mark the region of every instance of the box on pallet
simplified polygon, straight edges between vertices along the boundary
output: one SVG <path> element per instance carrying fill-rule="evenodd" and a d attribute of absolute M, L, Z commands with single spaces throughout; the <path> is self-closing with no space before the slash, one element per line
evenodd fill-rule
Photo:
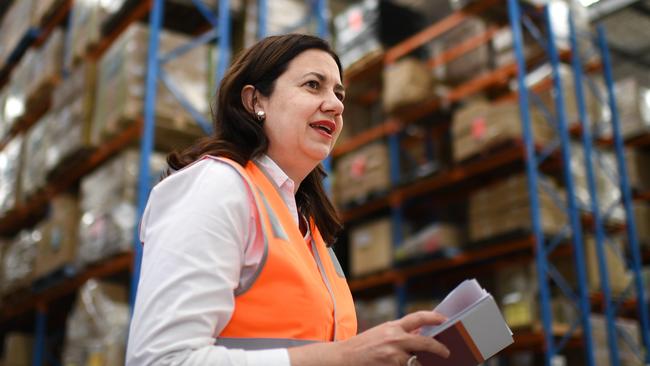
<path fill-rule="evenodd" d="M 390 179 L 388 153 L 387 146 L 383 143 L 374 143 L 363 147 L 342 157 L 335 162 L 335 191 L 336 202 L 340 205 L 345 205 L 366 199 L 368 195 L 385 191 L 390 187 Z"/>
<path fill-rule="evenodd" d="M 453 158 L 455 162 L 463 161 L 479 153 L 509 141 L 523 139 L 522 125 L 519 116 L 519 105 L 514 102 L 491 103 L 482 99 L 475 99 L 457 111 L 454 115 L 452 124 Z M 554 137 L 553 132 L 549 125 L 542 119 L 541 114 L 534 112 L 531 115 L 533 135 L 536 142 L 542 145 L 547 143 Z"/>
<path fill-rule="evenodd" d="M 404 241 L 396 247 L 394 256 L 396 261 L 402 261 L 423 256 L 429 254 L 435 253 L 445 249 L 455 248 L 459 248 L 462 242 L 460 232 L 457 226 L 451 223 L 440 222 L 436 222 L 429 225 L 410 236 L 404 239 Z"/>
<path fill-rule="evenodd" d="M 527 264 L 514 264 L 498 269 L 496 276 L 496 288 L 495 295 L 500 305 L 506 322 L 510 328 L 526 328 L 534 326 L 537 319 L 537 279 L 535 266 Z"/>
<path fill-rule="evenodd" d="M 107 257 L 130 249 L 133 241 L 133 233 L 137 222 L 135 202 L 137 191 L 137 182 L 139 170 L 139 152 L 135 150 L 127 150 L 122 153 L 82 179 L 80 200 L 81 218 L 79 225 L 78 265 L 83 265 L 95 262 Z M 152 185 L 160 178 L 160 172 L 167 166 L 163 154 L 152 154 L 150 166 L 150 176 L 153 181 Z"/>
<path fill-rule="evenodd" d="M 0 216 L 14 208 L 18 200 L 17 198 L 21 196 L 20 191 L 21 184 L 20 179 L 20 173 L 23 163 L 23 134 L 18 134 L 0 151 L 0 177 Z"/>
<path fill-rule="evenodd" d="M 32 362 L 34 339 L 31 335 L 23 333 L 11 332 L 4 335 L 4 353 L 0 361 L 0 365 L 7 366 L 32 366 Z"/>
<path fill-rule="evenodd" d="M 368 105 L 356 103 L 351 96 L 348 103 L 347 101 L 345 107 L 343 114 L 343 119 L 345 123 L 337 142 L 340 144 L 361 133 L 368 130 L 382 122 L 383 114 L 380 103 L 373 103 Z M 353 91 L 348 90 L 345 92 L 349 94 Z"/>
<path fill-rule="evenodd" d="M 527 178 L 524 174 L 518 174 L 472 193 L 469 199 L 469 210 L 468 221 L 470 242 L 480 241 L 493 237 L 520 231 L 530 231 L 532 226 L 532 215 L 528 193 Z M 567 219 L 562 208 L 559 207 L 546 189 L 538 187 L 538 194 L 540 205 L 542 231 L 549 233 L 558 233 Z M 561 189 L 554 185 L 552 181 L 540 177 L 549 190 L 556 192 L 556 196 L 562 200 L 564 196 Z"/>
<path fill-rule="evenodd" d="M 629 180 L 630 187 L 634 190 L 643 191 L 650 191 L 650 168 L 650 151 L 632 148 L 627 148 L 625 151 L 626 164 Z"/>
<path fill-rule="evenodd" d="M 432 73 L 429 69 L 425 62 L 412 57 L 405 57 L 390 65 L 384 68 L 383 75 L 383 105 L 385 113 L 391 113 L 397 110 L 426 100 L 434 96 L 434 81 Z"/>
<path fill-rule="evenodd" d="M 650 87 L 644 84 L 635 78 L 626 78 L 616 82 L 614 90 L 619 116 L 619 121 L 623 138 L 630 138 L 650 131 Z M 605 134 L 611 135 L 611 115 L 606 105 L 605 110 L 604 117 L 606 121 L 606 129 Z"/>
<path fill-rule="evenodd" d="M 614 294 L 621 295 L 625 291 L 632 281 L 632 274 L 627 268 L 625 257 L 625 245 L 621 236 L 616 236 L 604 242 L 609 284 L 611 290 Z M 601 284 L 596 245 L 596 239 L 591 235 L 585 236 L 585 253 L 587 266 L 588 280 L 589 287 L 591 291 L 601 291 Z"/>
<path fill-rule="evenodd" d="M 308 3 L 302 0 L 276 0 L 267 2 L 266 16 L 267 14 L 266 34 L 270 35 L 290 33 L 298 33 L 315 34 L 315 24 L 307 24 L 303 21 L 308 18 L 310 10 Z M 244 30 L 244 47 L 250 47 L 259 39 L 258 34 L 258 10 L 256 1 L 245 1 Z M 235 3 L 235 7 L 242 6 Z"/>
<path fill-rule="evenodd" d="M 596 149 L 594 152 L 594 158 L 592 161 L 599 205 L 603 211 L 615 205 L 608 217 L 602 217 L 608 223 L 622 223 L 625 219 L 625 212 L 622 204 L 619 204 L 621 195 L 617 185 L 618 179 L 617 166 L 613 150 L 608 150 Z M 584 150 L 581 144 L 575 142 L 571 144 L 571 170 L 574 180 L 574 189 L 576 197 L 581 209 L 587 212 L 591 212 L 591 198 L 587 183 L 587 176 L 585 164 Z"/>
<path fill-rule="evenodd" d="M 66 323 L 66 329 L 62 355 L 63 365 L 123 365 L 128 328 L 129 314 L 129 307 L 127 301 L 127 289 L 123 286 L 90 279 L 80 289 L 75 303 Z"/>
<path fill-rule="evenodd" d="M 47 150 L 50 143 L 50 139 L 49 128 L 51 124 L 50 120 L 53 118 L 53 114 L 49 113 L 41 118 L 36 124 L 32 126 L 25 136 L 24 143 L 24 155 L 25 157 L 22 172 L 21 184 L 22 186 L 21 191 L 24 201 L 45 186 L 46 182 L 46 169 L 43 169 L 46 165 Z"/>
<path fill-rule="evenodd" d="M 100 142 L 91 140 L 91 134 L 92 114 L 95 89 L 96 67 L 91 63 L 83 63 L 76 67 L 72 71 L 57 87 L 53 95 L 52 108 L 53 119 L 48 137 L 50 141 L 47 149 L 46 170 L 50 172 L 57 169 L 61 164 L 65 164 L 67 159 L 88 148 Z"/>
<path fill-rule="evenodd" d="M 353 277 L 357 277 L 381 270 L 389 268 L 392 263 L 393 254 L 392 235 L 392 224 L 390 218 L 384 218 L 352 228 L 350 232 L 350 241 L 351 273 Z"/>
<path fill-rule="evenodd" d="M 72 47 L 70 53 L 71 60 L 74 64 L 84 58 L 90 50 L 98 44 L 101 38 L 101 28 L 104 22 L 114 13 L 120 9 L 125 0 L 114 0 L 110 1 L 92 0 L 75 0 L 72 5 L 70 27 Z"/>
<path fill-rule="evenodd" d="M 34 277 L 37 278 L 45 276 L 67 265 L 71 265 L 76 261 L 78 241 L 77 237 L 79 218 L 79 211 L 77 198 L 71 195 L 57 195 L 51 202 L 50 216 L 46 221 L 43 231 L 43 239 L 38 244 L 38 252 L 35 260 Z"/>
<path fill-rule="evenodd" d="M 623 337 L 617 337 L 617 341 L 619 353 L 619 366 L 641 366 L 644 364 L 639 359 L 634 349 L 643 349 L 639 341 L 641 337 L 638 321 L 618 317 L 615 321 L 615 326 L 619 334 L 627 335 Z M 592 330 L 592 338 L 594 346 L 596 366 L 611 366 L 610 359 L 607 332 L 606 319 L 603 315 L 597 314 L 593 314 L 589 316 Z"/>
<path fill-rule="evenodd" d="M 17 234 L 5 250 L 2 259 L 2 285 L 0 289 L 3 294 L 24 288 L 30 285 L 33 279 L 34 264 L 37 252 L 38 243 L 43 239 L 41 227 L 31 230 L 24 230 Z"/>
<path fill-rule="evenodd" d="M 63 63 L 64 37 L 63 31 L 59 29 L 55 29 L 50 35 L 42 48 L 34 50 L 32 58 L 27 59 L 27 54 L 21 62 L 29 63 L 30 73 L 31 77 L 26 85 L 27 109 L 37 108 L 47 100 L 50 96 L 54 85 L 60 80 Z"/>
<path fill-rule="evenodd" d="M 27 33 L 30 28 L 36 25 L 32 16 L 34 0 L 21 0 L 12 2 L 9 8 L 0 21 L 0 67 L 3 67 L 11 54 L 16 48 L 21 40 Z"/>
<path fill-rule="evenodd" d="M 143 116 L 144 100 L 144 82 L 146 67 L 146 53 L 149 30 L 145 25 L 133 24 L 118 38 L 102 57 L 99 65 L 91 136 L 92 141 L 101 141 L 116 134 L 129 124 Z M 179 57 L 167 62 L 163 68 L 169 78 L 195 109 L 209 120 L 208 83 L 209 76 L 208 67 L 209 47 L 204 45 L 195 48 Z M 156 128 L 175 131 L 175 135 L 186 135 L 199 136 L 203 133 L 188 111 L 184 109 L 170 91 L 161 82 L 158 86 L 156 106 Z M 160 49 L 162 53 L 168 52 L 188 42 L 189 37 L 169 31 L 163 31 L 160 36 Z"/>
<path fill-rule="evenodd" d="M 436 132 L 436 122 L 432 123 L 416 123 L 407 125 L 402 132 L 400 139 L 400 183 L 410 182 L 432 174 L 447 166 L 451 155 L 448 130 L 442 133 Z"/>
<path fill-rule="evenodd" d="M 650 205 L 646 202 L 639 202 L 634 204 L 634 212 L 636 228 L 637 228 L 638 240 L 643 247 L 650 249 Z"/>
<path fill-rule="evenodd" d="M 378 0 L 365 0 L 358 4 L 352 5 L 335 17 L 333 21 L 335 29 L 336 42 L 335 45 L 343 67 L 345 69 L 367 56 L 381 52 L 383 48 L 379 39 L 379 9 Z"/>
<path fill-rule="evenodd" d="M 455 85 L 469 80 L 489 70 L 490 68 L 490 47 L 488 42 L 486 42 L 459 57 L 448 62 L 440 65 L 435 68 L 435 74 L 438 79 L 448 84 Z M 457 26 L 446 32 L 434 40 L 433 44 L 434 46 L 433 51 L 434 55 L 439 55 L 463 43 L 472 38 L 485 33 L 487 29 L 487 25 L 484 19 L 473 16 L 469 16 Z"/>
<path fill-rule="evenodd" d="M 373 327 L 381 324 L 385 322 L 394 320 L 398 313 L 397 299 L 393 296 L 386 296 L 367 301 L 356 299 L 355 302 L 355 306 L 358 323 L 358 331 L 362 332 Z"/>

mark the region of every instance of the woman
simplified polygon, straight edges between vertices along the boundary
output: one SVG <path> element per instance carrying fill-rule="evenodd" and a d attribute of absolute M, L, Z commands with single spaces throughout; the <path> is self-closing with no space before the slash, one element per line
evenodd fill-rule
<path fill-rule="evenodd" d="M 285 35 L 266 38 L 241 54 L 223 78 L 217 99 L 214 136 L 206 138 L 182 154 L 171 154 L 168 161 L 174 172 L 153 189 L 142 220 L 143 263 L 127 350 L 127 365 L 411 365 L 418 364 L 412 352 L 427 351 L 446 356 L 449 350 L 435 340 L 417 335 L 420 326 L 438 324 L 445 319 L 433 312 L 419 312 L 356 335 L 356 319 L 351 294 L 329 243 L 334 243 L 341 224 L 321 185 L 324 174 L 320 162 L 328 156 L 343 126 L 342 118 L 344 93 L 340 61 L 327 43 L 318 38 L 304 35 Z"/>

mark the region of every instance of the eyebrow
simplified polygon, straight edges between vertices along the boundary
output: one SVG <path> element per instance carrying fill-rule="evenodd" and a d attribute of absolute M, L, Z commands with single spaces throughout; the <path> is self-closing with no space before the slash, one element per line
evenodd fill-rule
<path fill-rule="evenodd" d="M 317 77 L 321 82 L 326 80 L 326 78 L 323 74 L 316 72 L 309 72 L 304 75 L 304 76 L 311 75 L 313 75 Z M 334 86 L 334 90 L 338 92 L 342 92 L 345 93 L 345 89 L 343 85 L 338 83 Z"/>

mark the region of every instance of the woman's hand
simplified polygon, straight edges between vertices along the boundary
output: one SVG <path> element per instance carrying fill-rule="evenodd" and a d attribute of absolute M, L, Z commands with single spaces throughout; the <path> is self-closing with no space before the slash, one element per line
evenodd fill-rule
<path fill-rule="evenodd" d="M 420 327 L 427 325 L 438 325 L 446 319 L 440 314 L 430 311 L 420 311 L 405 316 L 400 319 L 381 324 L 345 341 L 319 344 L 289 349 L 292 366 L 328 365 L 347 366 L 381 365 L 402 366 L 406 365 L 413 352 L 421 351 L 434 353 L 445 358 L 449 356 L 449 351 L 444 345 L 432 338 L 419 335 L 418 331 Z"/>

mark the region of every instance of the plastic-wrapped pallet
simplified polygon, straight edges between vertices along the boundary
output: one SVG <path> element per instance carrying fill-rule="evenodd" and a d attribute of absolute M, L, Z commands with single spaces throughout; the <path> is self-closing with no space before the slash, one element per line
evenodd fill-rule
<path fill-rule="evenodd" d="M 268 1 L 266 10 L 267 22 L 266 35 L 284 34 L 288 32 L 315 34 L 316 29 L 314 24 L 304 24 L 303 22 L 309 15 L 310 10 L 308 6 L 309 4 L 303 0 L 275 0 L 273 1 Z M 258 39 L 258 10 L 256 1 L 247 1 L 244 22 L 244 47 L 251 47 Z"/>
<path fill-rule="evenodd" d="M 118 10 L 124 2 L 124 0 L 101 1 L 102 0 L 74 0 L 71 12 L 72 16 L 70 29 L 71 33 L 71 43 L 72 47 L 70 55 L 74 59 L 82 59 L 90 49 L 98 43 L 101 37 L 101 25 L 110 15 Z"/>
<path fill-rule="evenodd" d="M 641 338 L 638 320 L 633 320 L 621 318 L 615 319 L 615 326 L 618 330 L 617 334 L 625 334 L 628 336 L 622 337 L 617 337 L 617 347 L 619 351 L 619 366 L 642 366 L 643 364 L 628 343 L 629 342 L 637 349 L 642 349 L 642 345 L 638 344 Z M 593 313 L 590 317 L 590 322 L 592 330 L 592 338 L 594 346 L 596 366 L 611 366 L 607 336 L 606 318 L 602 315 Z"/>
<path fill-rule="evenodd" d="M 510 177 L 472 193 L 469 199 L 469 238 L 471 243 L 502 235 L 531 230 L 532 226 L 532 215 L 528 193 L 527 178 L 525 174 L 518 174 Z M 540 184 L 544 184 L 548 189 L 538 187 L 538 194 L 540 206 L 540 213 L 542 230 L 548 234 L 558 233 L 568 220 L 562 208 L 558 206 L 548 191 L 554 191 L 561 204 L 564 198 L 563 190 L 555 185 L 551 180 L 545 177 L 540 177 Z"/>
<path fill-rule="evenodd" d="M 362 59 L 367 55 L 377 54 L 382 51 L 382 46 L 378 37 L 379 28 L 379 15 L 378 0 L 365 0 L 358 4 L 352 5 L 335 17 L 333 23 L 334 23 L 336 39 L 336 50 L 340 57 L 342 66 L 345 69 L 356 62 Z"/>
<path fill-rule="evenodd" d="M 436 222 L 431 224 L 405 239 L 395 250 L 395 260 L 402 261 L 423 256 L 447 249 L 459 248 L 462 242 L 460 232 L 454 224 L 442 222 Z"/>
<path fill-rule="evenodd" d="M 48 147 L 51 139 L 49 132 L 50 125 L 54 116 L 51 114 L 46 114 L 26 133 L 24 141 L 24 155 L 25 157 L 22 171 L 21 188 L 21 193 L 24 200 L 32 195 L 45 186 L 46 180 L 46 160 Z"/>
<path fill-rule="evenodd" d="M 594 170 L 595 180 L 599 204 L 602 211 L 608 209 L 613 205 L 620 200 L 620 191 L 617 187 L 618 173 L 615 157 L 613 151 L 598 150 L 594 150 L 595 154 L 592 163 Z M 581 207 L 584 211 L 591 212 L 591 199 L 587 182 L 587 177 L 584 156 L 584 150 L 581 144 L 573 143 L 571 146 L 571 169 L 574 179 L 574 188 L 576 196 Z M 615 222 L 619 223 L 625 220 L 625 214 L 622 204 L 617 204 L 609 217 L 605 218 L 609 222 Z"/>
<path fill-rule="evenodd" d="M 129 316 L 129 309 L 127 301 L 127 291 L 122 286 L 100 282 L 94 279 L 89 279 L 79 291 L 76 302 L 67 320 L 62 361 L 63 366 L 92 365 L 113 366 L 124 365 L 124 358 L 128 328 Z"/>
<path fill-rule="evenodd" d="M 63 31 L 59 29 L 55 29 L 50 35 L 44 45 L 34 53 L 34 58 L 31 62 L 31 77 L 26 88 L 26 94 L 29 100 L 40 101 L 43 93 L 50 91 L 52 86 L 57 82 L 61 75 L 63 60 L 63 52 L 64 40 Z"/>
<path fill-rule="evenodd" d="M 8 58 L 18 45 L 23 36 L 27 33 L 28 29 L 35 24 L 32 18 L 33 0 L 22 0 L 18 1 L 14 1 L 2 18 L 0 28 L 0 66 L 4 66 Z"/>
<path fill-rule="evenodd" d="M 114 135 L 134 121 L 142 117 L 144 112 L 144 82 L 146 74 L 146 55 L 149 32 L 147 27 L 139 24 L 133 24 L 114 42 L 101 59 L 98 69 L 97 84 L 94 107 L 91 140 L 95 142 Z M 209 73 L 208 69 L 209 47 L 204 45 L 195 48 L 179 57 L 166 63 L 163 69 L 176 86 L 199 113 L 209 117 L 208 85 Z M 189 113 L 180 104 L 169 90 L 160 81 L 158 88 L 156 106 L 156 127 L 188 134 L 200 135 L 202 132 Z M 166 53 L 184 44 L 190 39 L 186 36 L 168 31 L 162 31 L 160 35 L 160 53 Z"/>
<path fill-rule="evenodd" d="M 23 135 L 16 135 L 0 152 L 0 216 L 15 207 L 20 190 L 20 171 L 22 164 L 22 157 Z"/>
<path fill-rule="evenodd" d="M 79 218 L 79 214 L 78 201 L 76 197 L 68 194 L 62 194 L 54 197 L 51 203 L 50 215 L 42 224 L 41 229 L 43 238 L 38 244 L 38 252 L 35 259 L 34 274 L 34 278 L 39 278 L 60 270 L 73 270 L 72 266 L 76 260 L 78 241 L 77 237 Z"/>
<path fill-rule="evenodd" d="M 135 150 L 127 150 L 89 175 L 83 178 L 81 185 L 81 198 L 80 207 L 82 212 L 79 227 L 78 265 L 82 265 L 95 262 L 114 254 L 128 250 L 132 247 L 134 229 L 137 224 L 136 209 L 137 182 L 139 170 L 139 152 Z M 151 161 L 151 179 L 157 181 L 160 176 L 160 172 L 167 166 L 163 154 L 153 154 Z"/>
<path fill-rule="evenodd" d="M 630 138 L 643 133 L 650 131 L 650 86 L 641 84 L 636 78 L 626 78 L 616 82 L 614 90 L 619 114 L 619 121 L 623 138 Z M 611 125 L 610 121 L 611 115 L 605 105 L 604 110 L 605 110 L 604 117 L 607 122 L 605 126 L 609 127 L 605 133 L 611 135 Z"/>
<path fill-rule="evenodd" d="M 512 140 L 523 140 L 522 126 L 519 115 L 519 105 L 514 102 L 491 103 L 482 99 L 477 99 L 471 101 L 453 115 L 452 129 L 453 159 L 457 162 L 465 160 L 481 152 Z M 540 113 L 532 112 L 531 117 L 534 140 L 537 144 L 543 145 L 551 141 L 554 136 L 553 130 L 543 119 Z"/>
<path fill-rule="evenodd" d="M 9 129 L 13 128 L 18 121 L 28 112 L 26 104 L 27 102 L 26 87 L 28 84 L 31 77 L 30 72 L 29 63 L 25 62 L 34 51 L 30 50 L 20 63 L 16 67 L 12 72 L 7 87 L 7 93 L 4 108 L 4 117 Z"/>
<path fill-rule="evenodd" d="M 38 243 L 43 239 L 41 230 L 38 228 L 33 230 L 23 230 L 18 234 L 5 250 L 2 260 L 2 293 L 4 294 L 27 286 L 31 283 L 33 276 L 34 264 L 37 252 Z"/>

